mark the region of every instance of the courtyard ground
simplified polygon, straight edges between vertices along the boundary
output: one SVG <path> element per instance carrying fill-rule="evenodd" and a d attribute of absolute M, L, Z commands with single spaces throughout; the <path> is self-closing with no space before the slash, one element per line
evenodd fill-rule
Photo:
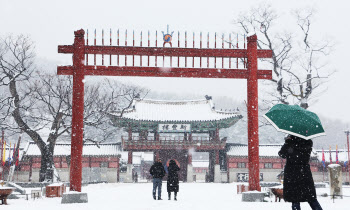
<path fill-rule="evenodd" d="M 291 203 L 282 202 L 274 202 L 274 198 L 270 198 L 272 202 L 254 203 L 241 202 L 242 195 L 237 193 L 236 183 L 227 184 L 209 183 L 180 183 L 180 191 L 178 194 L 178 201 L 171 200 L 167 200 L 166 182 L 163 182 L 162 193 L 163 200 L 159 201 L 152 198 L 152 183 L 143 183 L 129 184 L 125 183 L 107 184 L 93 184 L 83 187 L 83 192 L 88 192 L 88 204 L 61 204 L 61 198 L 43 198 L 34 200 L 30 199 L 28 200 L 22 199 L 12 200 L 8 200 L 8 206 L 1 205 L 1 210 L 94 210 L 108 210 L 106 209 L 125 210 L 133 209 L 142 210 L 173 210 L 177 209 L 188 210 L 198 209 L 203 210 L 233 209 L 238 210 L 262 209 L 271 210 L 275 209 L 282 210 L 291 210 Z M 350 197 L 345 197 L 334 201 L 328 197 L 317 196 L 324 210 L 332 209 L 337 210 L 342 210 L 349 209 Z M 329 193 L 329 188 L 317 188 L 317 194 Z M 350 188 L 346 186 L 343 189 L 343 194 L 350 196 Z M 310 209 L 307 203 L 302 203 L 302 209 Z"/>

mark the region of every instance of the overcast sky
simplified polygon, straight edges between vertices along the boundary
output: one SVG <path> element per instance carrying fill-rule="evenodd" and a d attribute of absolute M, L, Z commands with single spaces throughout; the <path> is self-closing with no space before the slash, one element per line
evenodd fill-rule
<path fill-rule="evenodd" d="M 188 0 L 162 1 L 143 0 L 137 1 L 109 1 L 101 0 L 97 1 L 83 0 L 79 1 L 67 0 L 54 1 L 40 0 L 29 1 L 25 0 L 0 0 L 0 35 L 25 33 L 29 35 L 35 41 L 37 56 L 57 63 L 59 65 L 67 65 L 71 63 L 71 57 L 66 55 L 58 55 L 56 45 L 73 44 L 73 32 L 79 28 L 90 29 L 90 33 L 95 29 L 108 31 L 111 27 L 114 32 L 119 28 L 123 30 L 152 31 L 166 31 L 166 25 L 170 24 L 170 30 L 183 31 L 230 33 L 233 29 L 232 21 L 239 13 L 247 10 L 263 1 L 252 0 L 236 1 L 209 0 L 193 1 Z M 314 7 L 317 11 L 315 19 L 314 29 L 318 37 L 326 36 L 332 38 L 336 44 L 330 58 L 331 64 L 337 71 L 328 84 L 328 90 L 311 103 L 311 109 L 317 113 L 336 119 L 340 119 L 350 124 L 350 71 L 348 67 L 350 59 L 349 52 L 350 48 L 349 37 L 350 4 L 347 0 L 331 1 L 322 0 L 306 1 L 293 1 L 277 0 L 265 2 L 270 2 L 283 19 L 287 17 L 291 10 L 306 7 Z M 124 78 L 121 80 L 143 85 L 153 90 L 178 93 L 187 92 L 202 95 L 230 96 L 242 101 L 246 99 L 246 84 L 245 80 L 209 79 Z M 287 18 L 285 27 L 292 20 Z M 281 30 L 286 29 L 281 26 Z"/>

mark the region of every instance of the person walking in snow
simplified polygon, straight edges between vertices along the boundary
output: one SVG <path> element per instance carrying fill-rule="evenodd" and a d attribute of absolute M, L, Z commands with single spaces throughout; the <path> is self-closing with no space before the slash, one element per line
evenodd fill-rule
<path fill-rule="evenodd" d="M 317 200 L 315 187 L 309 163 L 313 144 L 312 140 L 306 140 L 292 135 L 288 135 L 285 140 L 285 143 L 282 147 L 278 154 L 282 158 L 286 159 L 286 163 L 284 171 L 283 192 L 283 197 L 286 202 L 292 202 L 292 210 L 300 210 L 300 202 L 308 202 L 310 206 L 313 210 L 322 210 L 322 208 Z"/>
<path fill-rule="evenodd" d="M 162 180 L 165 175 L 165 171 L 160 158 L 151 166 L 150 171 L 151 176 L 152 174 L 153 180 L 153 197 L 155 201 L 156 199 L 156 190 L 158 187 L 158 200 L 162 200 L 161 198 Z"/>
<path fill-rule="evenodd" d="M 180 169 L 178 165 L 176 164 L 175 160 L 170 160 L 168 170 L 167 187 L 168 196 L 168 200 L 171 200 L 171 192 L 174 192 L 174 200 L 177 200 L 177 193 L 179 190 L 179 183 L 178 172 Z"/>

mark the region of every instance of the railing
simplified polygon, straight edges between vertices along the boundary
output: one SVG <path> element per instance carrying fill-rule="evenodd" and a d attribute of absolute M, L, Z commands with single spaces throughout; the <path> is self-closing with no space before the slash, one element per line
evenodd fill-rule
<path fill-rule="evenodd" d="M 210 141 L 210 139 L 209 137 L 201 136 L 192 136 L 191 139 L 188 135 L 186 139 L 184 136 L 160 136 L 157 138 L 161 141 L 180 141 L 178 142 L 187 141 Z M 122 140 L 123 138 L 125 141 L 156 141 L 158 140 L 154 138 L 156 137 L 149 136 L 145 137 L 136 136 L 132 136 L 130 140 L 128 136 L 122 136 Z"/>

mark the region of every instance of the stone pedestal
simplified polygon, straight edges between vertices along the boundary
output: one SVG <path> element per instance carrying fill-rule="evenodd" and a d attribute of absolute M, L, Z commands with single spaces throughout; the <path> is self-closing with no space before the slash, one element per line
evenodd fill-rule
<path fill-rule="evenodd" d="M 127 164 L 127 168 L 126 175 L 124 181 L 126 183 L 131 183 L 133 182 L 132 177 L 132 168 L 133 168 L 132 164 Z"/>
<path fill-rule="evenodd" d="M 187 167 L 187 182 L 193 182 L 193 168 L 192 164 L 189 164 Z"/>
<path fill-rule="evenodd" d="M 214 167 L 214 183 L 221 183 L 221 174 L 220 165 L 217 165 L 217 163 Z"/>
<path fill-rule="evenodd" d="M 64 193 L 62 196 L 62 198 L 61 203 L 63 204 L 80 203 L 88 203 L 88 198 L 87 193 L 77 192 L 70 192 L 68 193 Z"/>
<path fill-rule="evenodd" d="M 330 194 L 331 198 L 341 198 L 343 197 L 342 186 L 342 167 L 338 164 L 330 164 L 329 166 L 328 164 L 329 178 L 330 190 Z"/>
<path fill-rule="evenodd" d="M 262 202 L 264 201 L 264 197 L 265 193 L 257 191 L 249 191 L 247 192 L 243 192 L 242 195 L 242 201 L 245 202 Z"/>

